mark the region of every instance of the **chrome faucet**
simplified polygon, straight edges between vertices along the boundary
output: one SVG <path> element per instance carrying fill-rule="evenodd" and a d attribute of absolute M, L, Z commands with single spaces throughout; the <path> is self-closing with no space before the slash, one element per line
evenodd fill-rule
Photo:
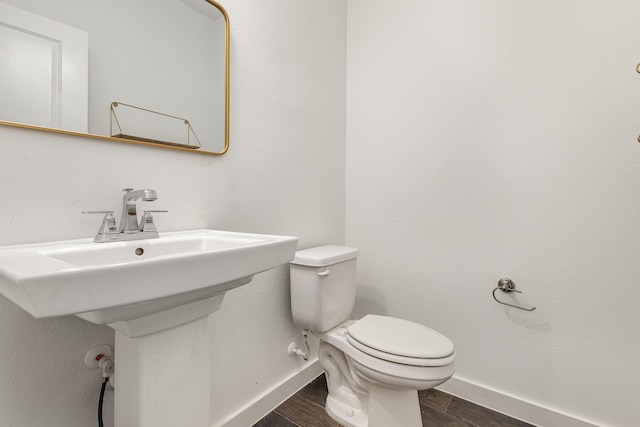
<path fill-rule="evenodd" d="M 112 211 L 84 211 L 83 214 L 98 213 L 105 213 L 101 227 L 93 240 L 98 243 L 155 238 L 159 237 L 156 226 L 153 221 L 152 213 L 157 212 L 168 212 L 165 210 L 146 210 L 139 223 L 138 221 L 136 201 L 139 199 L 143 201 L 153 201 L 157 200 L 157 194 L 155 190 L 148 189 L 140 190 L 134 190 L 130 188 L 126 188 L 123 197 L 122 215 L 119 227 L 116 227 L 116 219 Z"/>
<path fill-rule="evenodd" d="M 124 188 L 125 193 L 123 196 L 123 204 L 122 215 L 118 232 L 123 233 L 137 233 L 141 231 L 144 223 L 138 223 L 136 204 L 136 200 L 140 199 L 143 201 L 153 201 L 157 200 L 157 194 L 155 190 L 146 189 L 142 190 L 134 190 L 130 188 Z"/>

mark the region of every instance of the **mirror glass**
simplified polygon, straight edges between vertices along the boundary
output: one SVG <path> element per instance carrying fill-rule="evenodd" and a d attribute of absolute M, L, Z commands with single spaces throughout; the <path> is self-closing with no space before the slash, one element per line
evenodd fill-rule
<path fill-rule="evenodd" d="M 223 154 L 228 149 L 229 61 L 229 19 L 223 8 L 212 0 L 0 0 L 0 81 L 11 83 L 0 85 L 0 124 L 32 128 L 208 154 Z M 127 136 L 115 138 L 111 135 Z"/>

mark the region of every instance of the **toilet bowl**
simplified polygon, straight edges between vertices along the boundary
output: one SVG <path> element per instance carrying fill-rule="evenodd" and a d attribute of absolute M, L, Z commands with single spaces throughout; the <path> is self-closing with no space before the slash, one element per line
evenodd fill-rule
<path fill-rule="evenodd" d="M 417 391 L 432 388 L 449 379 L 455 371 L 455 352 L 452 342 L 443 335 L 421 324 L 398 318 L 370 314 L 357 321 L 349 319 L 355 300 L 357 249 L 338 246 L 325 246 L 297 252 L 291 264 L 291 281 L 292 311 L 295 324 L 302 329 L 307 329 L 320 340 L 318 358 L 325 371 L 329 391 L 326 404 L 327 413 L 340 424 L 350 427 L 421 427 L 422 423 Z"/>

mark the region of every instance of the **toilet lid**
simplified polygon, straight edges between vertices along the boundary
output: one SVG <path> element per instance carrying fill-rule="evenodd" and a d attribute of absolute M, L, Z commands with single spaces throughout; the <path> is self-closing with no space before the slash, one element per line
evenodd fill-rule
<path fill-rule="evenodd" d="M 347 328 L 348 336 L 358 342 L 357 348 L 379 358 L 381 353 L 409 358 L 430 359 L 446 358 L 454 353 L 453 343 L 445 336 L 423 325 L 403 319 L 374 315 L 367 315 Z M 366 350 L 367 347 L 374 350 L 370 352 Z"/>

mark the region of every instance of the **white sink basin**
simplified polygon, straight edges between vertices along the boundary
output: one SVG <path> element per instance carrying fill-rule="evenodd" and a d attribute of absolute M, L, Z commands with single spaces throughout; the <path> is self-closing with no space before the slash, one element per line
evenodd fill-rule
<path fill-rule="evenodd" d="M 180 324 L 213 311 L 219 307 L 225 291 L 248 283 L 255 274 L 286 263 L 293 259 L 297 241 L 295 237 L 252 234 L 210 230 L 161 233 L 158 239 L 105 243 L 95 243 L 91 238 L 85 239 L 0 247 L 0 293 L 37 318 L 74 314 L 91 322 L 109 325 L 128 336 L 140 336 Z"/>

